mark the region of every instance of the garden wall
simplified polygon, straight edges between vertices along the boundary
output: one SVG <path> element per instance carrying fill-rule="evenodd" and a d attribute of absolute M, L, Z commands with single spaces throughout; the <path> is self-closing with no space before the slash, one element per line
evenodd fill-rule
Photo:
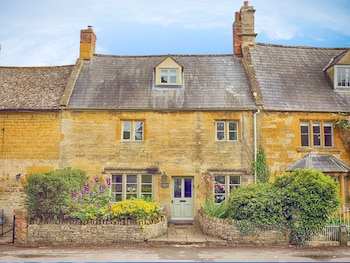
<path fill-rule="evenodd" d="M 226 219 L 220 219 L 212 217 L 206 215 L 202 209 L 197 213 L 197 218 L 199 226 L 204 234 L 211 236 L 220 238 L 225 240 L 229 243 L 234 244 L 247 244 L 270 245 L 289 245 L 289 236 L 274 230 L 262 231 L 254 231 L 254 234 L 250 234 L 244 235 L 240 233 L 239 229 L 233 225 L 232 220 Z"/>
<path fill-rule="evenodd" d="M 74 223 L 51 224 L 39 223 L 29 224 L 27 230 L 27 235 L 26 244 L 43 244 L 52 245 L 65 244 L 63 245 L 72 244 L 98 244 L 100 245 L 124 242 L 144 242 L 152 238 L 166 234 L 167 230 L 167 222 L 165 219 L 162 221 L 154 224 L 141 226 L 141 225 L 134 224 L 124 225 L 109 221 L 103 222 L 93 222 L 88 224 Z"/>

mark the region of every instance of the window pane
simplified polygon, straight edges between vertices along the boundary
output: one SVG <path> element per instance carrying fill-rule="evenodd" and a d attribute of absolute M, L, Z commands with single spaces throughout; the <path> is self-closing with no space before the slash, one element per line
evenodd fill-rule
<path fill-rule="evenodd" d="M 184 197 L 189 198 L 193 197 L 192 196 L 192 179 L 184 179 L 184 191 L 185 189 Z"/>
<path fill-rule="evenodd" d="M 309 124 L 306 122 L 301 122 L 300 126 L 301 138 L 301 146 L 309 146 Z"/>
<path fill-rule="evenodd" d="M 214 202 L 217 203 L 221 203 L 224 199 L 225 201 L 226 185 L 226 180 L 225 176 L 217 175 L 216 177 L 215 175 L 214 193 Z"/>
<path fill-rule="evenodd" d="M 232 175 L 229 177 L 230 181 L 230 191 L 235 188 L 238 188 L 240 186 L 241 182 L 241 176 L 239 175 Z"/>
<path fill-rule="evenodd" d="M 141 196 L 146 197 L 152 198 L 152 175 L 145 174 L 147 175 L 141 175 Z"/>
<path fill-rule="evenodd" d="M 131 196 L 138 197 L 136 196 L 137 192 L 137 175 L 127 175 L 127 185 L 126 183 L 127 198 L 128 200 Z"/>
<path fill-rule="evenodd" d="M 141 182 L 144 183 L 152 183 L 152 175 L 142 175 L 142 179 Z"/>
<path fill-rule="evenodd" d="M 236 122 L 229 122 L 229 140 L 232 141 L 233 139 L 235 142 L 238 138 L 238 123 Z"/>
<path fill-rule="evenodd" d="M 314 122 L 313 125 L 313 145 L 316 146 L 321 146 L 321 130 L 320 123 L 318 122 Z"/>
<path fill-rule="evenodd" d="M 219 141 L 225 140 L 225 122 L 217 122 L 216 125 L 216 139 Z"/>
<path fill-rule="evenodd" d="M 135 140 L 143 140 L 143 122 L 136 122 L 134 123 L 135 127 Z"/>
<path fill-rule="evenodd" d="M 161 71 L 160 69 L 161 79 L 161 83 L 168 83 L 168 70 L 162 69 Z"/>
<path fill-rule="evenodd" d="M 170 83 L 176 84 L 177 82 L 177 70 L 175 69 L 171 69 L 173 70 L 169 70 L 170 79 Z"/>
<path fill-rule="evenodd" d="M 131 138 L 131 122 L 127 121 L 123 121 L 125 122 L 122 122 L 122 137 L 123 135 L 122 139 L 125 140 L 130 140 Z"/>
<path fill-rule="evenodd" d="M 324 138 L 325 146 L 331 147 L 332 145 L 333 147 L 333 142 L 332 127 L 333 127 L 332 123 L 328 122 L 324 123 Z"/>
<path fill-rule="evenodd" d="M 117 202 L 122 201 L 123 181 L 123 177 L 120 173 L 119 175 L 112 175 L 111 190 L 112 194 L 113 202 Z"/>
<path fill-rule="evenodd" d="M 181 179 L 177 178 L 175 178 L 174 181 L 174 198 L 181 198 L 181 190 L 182 188 L 181 183 Z"/>
<path fill-rule="evenodd" d="M 338 86 L 343 87 L 349 87 L 350 85 L 350 68 L 346 67 L 338 67 L 336 68 L 337 74 L 337 82 Z"/>

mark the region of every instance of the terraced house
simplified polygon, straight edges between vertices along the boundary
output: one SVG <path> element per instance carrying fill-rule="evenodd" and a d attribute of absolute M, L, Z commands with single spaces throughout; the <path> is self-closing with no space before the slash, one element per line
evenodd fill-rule
<path fill-rule="evenodd" d="M 3 178 L 23 177 L 30 172 L 69 167 L 85 170 L 90 176 L 102 174 L 112 180 L 112 197 L 117 202 L 132 197 L 151 196 L 165 207 L 169 220 L 193 220 L 198 209 L 204 201 L 202 173 L 209 171 L 222 186 L 212 191 L 215 202 L 219 202 L 237 187 L 255 182 L 255 175 L 250 171 L 258 148 L 264 148 L 272 176 L 298 168 L 312 167 L 329 174 L 339 181 L 344 205 L 349 203 L 349 155 L 334 125 L 339 112 L 350 112 L 350 57 L 348 49 L 281 46 L 255 43 L 254 8 L 245 2 L 240 11 L 236 13 L 233 28 L 233 54 L 185 55 L 171 54 L 152 56 L 124 56 L 95 54 L 96 36 L 91 26 L 81 31 L 80 56 L 75 65 L 58 67 L 20 68 L 0 67 L 1 126 L 2 130 L 0 167 Z M 22 202 L 14 197 L 10 203 L 0 196 L 1 206 L 20 207 Z"/>

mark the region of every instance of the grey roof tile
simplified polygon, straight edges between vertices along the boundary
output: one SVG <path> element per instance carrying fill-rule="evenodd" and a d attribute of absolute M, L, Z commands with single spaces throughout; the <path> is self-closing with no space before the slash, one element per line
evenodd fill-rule
<path fill-rule="evenodd" d="M 256 46 L 249 49 L 252 64 L 255 70 L 256 78 L 264 103 L 264 110 L 285 111 L 304 111 L 327 112 L 333 112 L 350 111 L 350 92 L 339 92 L 332 89 L 323 70 L 332 58 L 344 52 L 346 49 L 315 48 L 305 47 L 295 47 L 259 44 L 254 45 Z"/>
<path fill-rule="evenodd" d="M 94 55 L 91 61 L 84 61 L 74 89 L 67 107 L 72 108 L 84 108 L 123 109 L 180 109 L 184 110 L 197 109 L 207 110 L 212 109 L 237 109 L 256 109 L 249 87 L 248 81 L 241 61 L 234 59 L 232 55 L 171 55 L 177 62 L 183 66 L 183 74 L 184 82 L 182 87 L 155 87 L 153 79 L 154 67 L 168 56 L 116 56 Z"/>
<path fill-rule="evenodd" d="M 332 155 L 328 154 L 309 154 L 304 157 L 300 159 L 290 166 L 286 168 L 287 173 L 288 172 L 293 171 L 297 169 L 313 169 L 324 172 L 342 172 L 346 173 L 350 172 L 350 166 L 349 166 L 338 159 Z"/>

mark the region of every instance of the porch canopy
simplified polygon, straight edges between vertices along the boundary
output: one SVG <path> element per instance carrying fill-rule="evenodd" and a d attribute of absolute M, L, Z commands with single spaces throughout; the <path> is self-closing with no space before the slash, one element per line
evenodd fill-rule
<path fill-rule="evenodd" d="M 332 155 L 328 154 L 309 154 L 304 157 L 300 159 L 293 164 L 286 168 L 286 172 L 291 172 L 299 168 L 302 169 L 312 169 L 320 171 L 327 175 L 331 176 L 339 182 L 340 194 L 341 199 L 342 197 L 342 204 L 349 207 L 350 195 L 350 176 L 349 178 L 350 170 L 350 166 L 346 164 L 337 158 Z"/>
<path fill-rule="evenodd" d="M 325 173 L 349 173 L 350 171 L 350 166 L 342 162 L 342 161 L 330 154 L 308 154 L 294 163 L 288 167 L 286 169 L 287 172 L 291 172 L 299 168 L 300 169 L 312 169 L 324 172 Z"/>

